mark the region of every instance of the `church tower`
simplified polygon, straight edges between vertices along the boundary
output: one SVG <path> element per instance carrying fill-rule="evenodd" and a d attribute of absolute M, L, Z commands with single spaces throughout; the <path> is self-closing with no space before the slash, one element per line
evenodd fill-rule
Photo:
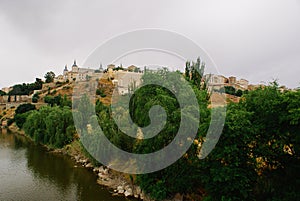
<path fill-rule="evenodd" d="M 63 75 L 66 76 L 68 72 L 67 66 L 66 64 L 63 72 Z"/>
<path fill-rule="evenodd" d="M 74 60 L 74 63 L 72 67 L 72 72 L 77 73 L 78 73 L 79 69 L 76 63 L 76 60 Z"/>
<path fill-rule="evenodd" d="M 99 71 L 102 72 L 103 72 L 102 62 L 101 64 L 100 62 Z"/>

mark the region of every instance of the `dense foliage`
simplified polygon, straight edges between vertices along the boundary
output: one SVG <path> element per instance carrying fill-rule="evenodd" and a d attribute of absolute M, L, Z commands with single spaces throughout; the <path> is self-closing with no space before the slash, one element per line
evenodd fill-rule
<path fill-rule="evenodd" d="M 209 109 L 209 95 L 201 83 L 204 65 L 199 59 L 194 63 L 187 62 L 184 78 L 188 81 L 196 96 L 199 104 L 200 119 L 198 132 L 194 141 L 188 152 L 172 165 L 162 170 L 149 174 L 137 175 L 135 181 L 144 191 L 157 200 L 162 200 L 178 193 L 191 196 L 195 194 L 200 195 L 201 199 L 213 201 L 258 200 L 284 200 L 300 200 L 299 188 L 300 184 L 300 90 L 281 92 L 276 82 L 272 83 L 268 86 L 242 94 L 229 87 L 226 92 L 242 95 L 239 103 L 231 103 L 227 106 L 226 117 L 223 132 L 215 148 L 205 159 L 200 160 L 198 157 L 201 146 L 206 139 L 206 135 L 211 119 L 211 109 Z M 131 97 L 128 112 L 122 106 L 122 98 L 118 99 L 119 106 L 113 109 L 97 100 L 95 109 L 86 95 L 77 104 L 78 111 L 84 111 L 75 113 L 76 118 L 81 119 L 83 129 L 96 119 L 106 136 L 114 145 L 126 151 L 143 154 L 158 150 L 168 145 L 174 138 L 178 130 L 182 113 L 177 99 L 169 89 L 180 89 L 171 81 L 182 75 L 177 72 L 169 72 L 165 69 L 156 72 L 146 71 L 143 77 L 143 83 L 147 85 L 147 80 L 163 81 L 167 88 L 152 84 L 139 88 Z M 26 114 L 26 121 L 23 127 L 27 134 L 37 142 L 57 147 L 61 147 L 71 142 L 75 132 L 71 109 L 65 106 L 70 104 L 64 96 L 45 96 L 45 100 L 50 106 L 42 108 L 38 111 L 29 111 L 17 108 L 22 114 Z M 154 105 L 160 105 L 165 109 L 167 116 L 166 124 L 159 134 L 149 139 L 136 139 L 127 135 L 120 130 L 117 123 L 127 123 L 129 115 L 138 126 L 145 127 L 151 123 L 148 112 Z M 100 139 L 92 138 L 97 136 L 91 134 L 87 136 L 94 142 Z M 89 116 L 89 111 L 96 111 L 96 116 Z M 139 129 L 135 131 L 139 135 Z"/>
<path fill-rule="evenodd" d="M 197 61 L 192 63 L 189 61 L 186 62 L 185 73 L 185 78 L 193 84 L 200 88 L 201 86 L 202 77 L 204 73 L 205 63 L 203 62 L 201 62 L 200 58 L 197 58 Z"/>
<path fill-rule="evenodd" d="M 73 141 L 74 133 L 75 133 L 75 129 L 73 121 L 72 113 L 69 107 L 65 107 L 61 108 L 56 106 L 57 107 L 52 107 L 46 106 L 48 107 L 43 107 L 38 111 L 32 111 L 27 118 L 25 123 L 23 127 L 27 135 L 31 137 L 35 142 L 49 145 L 58 148 L 60 148 L 69 143 Z"/>
<path fill-rule="evenodd" d="M 37 103 L 39 99 L 39 95 L 40 94 L 36 93 L 32 96 L 32 103 Z"/>
<path fill-rule="evenodd" d="M 96 91 L 96 95 L 100 95 L 102 97 L 106 97 L 106 94 L 105 94 L 103 89 L 97 89 Z"/>
<path fill-rule="evenodd" d="M 224 87 L 225 89 L 225 93 L 227 94 L 234 95 L 240 97 L 244 94 L 247 94 L 248 92 L 248 90 L 242 91 L 241 89 L 235 90 L 237 89 L 232 86 L 226 86 Z"/>
<path fill-rule="evenodd" d="M 53 82 L 55 77 L 55 73 L 51 71 L 49 72 L 47 72 L 44 77 L 45 78 L 45 82 L 48 83 L 49 83 Z"/>
<path fill-rule="evenodd" d="M 157 200 L 162 200 L 178 193 L 189 195 L 197 194 L 206 200 L 299 200 L 298 188 L 300 180 L 300 175 L 297 171 L 300 164 L 299 160 L 300 102 L 300 91 L 280 92 L 277 84 L 273 83 L 269 86 L 244 93 L 239 103 L 231 103 L 227 106 L 226 119 L 223 132 L 217 145 L 205 159 L 199 160 L 198 155 L 205 138 L 210 121 L 209 96 L 202 86 L 201 81 L 201 62 L 199 60 L 191 65 L 187 62 L 187 68 L 189 72 L 185 74 L 186 80 L 190 82 L 197 97 L 200 108 L 200 123 L 198 133 L 194 142 L 186 154 L 175 163 L 165 169 L 149 174 L 137 175 L 135 182 L 141 186 L 143 190 Z M 96 113 L 102 129 L 110 141 L 123 150 L 142 154 L 156 151 L 168 145 L 174 138 L 179 125 L 181 112 L 175 96 L 167 89 L 158 85 L 150 84 L 135 91 L 130 101 L 130 110 L 126 111 L 122 107 L 118 107 L 113 111 L 98 101 L 96 105 Z M 136 124 L 142 127 L 148 126 L 151 122 L 148 113 L 151 107 L 159 105 L 164 108 L 168 117 L 165 126 L 157 136 L 149 139 L 134 139 L 121 132 L 112 117 L 114 112 L 118 122 L 124 122 L 128 121 L 126 113 L 128 112 Z M 165 85 L 176 90 L 176 86 L 172 82 L 177 72 L 169 72 L 164 69 L 156 72 L 146 71 L 143 77 L 144 85 L 147 80 L 164 80 Z M 81 117 L 87 124 L 93 117 L 85 117 L 83 112 Z M 83 107 L 83 111 L 92 110 L 92 104 L 88 107 Z M 89 102 L 87 98 L 82 102 Z"/>
<path fill-rule="evenodd" d="M 36 81 L 34 83 L 26 84 L 26 83 L 14 85 L 12 90 L 7 94 L 10 95 L 28 95 L 32 94 L 34 90 L 38 90 L 42 89 L 42 87 L 43 81 L 41 79 L 37 78 L 36 77 Z"/>
<path fill-rule="evenodd" d="M 15 112 L 14 121 L 19 128 L 22 128 L 24 123 L 25 123 L 27 118 L 29 114 L 30 113 L 28 112 L 36 109 L 36 106 L 29 103 L 25 104 L 23 104 L 17 107 L 16 111 Z"/>
<path fill-rule="evenodd" d="M 290 91 L 281 93 L 276 82 L 269 86 L 252 91 L 244 95 L 239 103 L 232 103 L 227 107 L 226 120 L 222 135 L 215 149 L 203 161 L 197 158 L 198 149 L 192 146 L 188 153 L 174 164 L 163 170 L 149 174 L 136 176 L 138 184 L 154 198 L 161 200 L 173 195 L 178 192 L 184 194 L 196 192 L 205 189 L 206 200 L 299 200 L 300 196 L 298 189 L 300 182 L 300 175 L 297 171 L 300 166 L 299 154 L 300 136 L 300 91 Z M 158 95 L 156 90 L 150 88 L 149 91 L 137 92 L 136 96 L 140 96 L 140 101 L 135 101 L 136 106 L 135 121 L 146 124 L 150 121 L 143 115 L 147 109 L 147 97 L 154 93 L 158 97 L 167 93 L 160 91 Z M 170 135 L 166 132 L 167 138 L 159 138 L 158 141 L 139 143 L 138 147 L 144 150 L 154 151 L 159 144 L 169 140 Z M 209 118 L 205 118 L 201 123 L 197 141 L 203 142 Z M 173 111 L 177 111 L 173 108 L 172 95 L 163 106 Z M 168 127 L 176 128 L 176 122 L 168 121 Z M 201 108 L 202 113 L 209 113 L 208 109 Z M 202 104 L 206 93 L 202 91 Z M 195 80 L 190 83 L 195 84 Z"/>
<path fill-rule="evenodd" d="M 70 107 L 72 106 L 72 102 L 68 99 L 66 95 L 63 96 L 63 97 L 59 94 L 60 95 L 54 96 L 48 95 L 44 97 L 44 102 L 49 104 L 49 105 L 53 107 L 54 106 L 58 106 L 62 107 L 66 106 Z"/>

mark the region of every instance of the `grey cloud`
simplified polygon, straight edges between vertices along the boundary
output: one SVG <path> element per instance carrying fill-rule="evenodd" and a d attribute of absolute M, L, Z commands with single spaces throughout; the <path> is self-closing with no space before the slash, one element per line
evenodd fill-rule
<path fill-rule="evenodd" d="M 300 4 L 298 0 L 285 1 L 275 0 L 258 1 L 260 0 L 246 1 L 234 0 L 222 1 L 218 0 L 208 1 L 191 0 L 187 1 L 170 0 L 162 1 L 157 0 L 149 1 L 131 0 L 125 1 L 121 0 L 99 1 L 57 1 L 37 1 L 33 0 L 21 1 L 0 0 L 0 21 L 1 25 L 0 40 L 0 64 L 2 72 L 0 78 L 0 88 L 17 82 L 30 81 L 38 76 L 42 77 L 47 70 L 54 70 L 58 75 L 66 63 L 70 65 L 75 57 L 81 65 L 92 50 L 109 38 L 120 33 L 136 29 L 149 28 L 160 28 L 177 32 L 186 36 L 196 42 L 206 50 L 219 67 L 220 73 L 227 76 L 234 75 L 248 79 L 251 83 L 268 82 L 273 77 L 279 79 L 280 83 L 293 88 L 299 86 L 300 79 L 298 78 L 300 61 L 299 53 L 300 49 Z M 24 71 L 22 75 L 15 75 L 19 70 Z"/>

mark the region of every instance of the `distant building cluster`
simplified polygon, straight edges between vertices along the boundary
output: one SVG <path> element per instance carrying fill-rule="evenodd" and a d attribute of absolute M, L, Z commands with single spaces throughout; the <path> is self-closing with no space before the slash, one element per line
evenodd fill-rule
<path fill-rule="evenodd" d="M 203 80 L 207 82 L 207 86 L 209 90 L 213 90 L 212 89 L 216 90 L 220 90 L 222 87 L 227 86 L 231 86 L 235 88 L 237 90 L 248 90 L 249 88 L 249 81 L 245 79 L 239 79 L 239 81 L 236 77 L 232 76 L 228 77 L 228 78 L 222 75 L 208 74 L 207 74 L 203 76 Z"/>
<path fill-rule="evenodd" d="M 62 75 L 57 76 L 54 80 L 54 83 L 47 83 L 43 84 L 43 88 L 40 90 L 35 90 L 33 94 L 46 90 L 51 87 L 54 87 L 56 82 L 67 82 L 97 80 L 101 78 L 107 79 L 111 81 L 117 91 L 119 95 L 124 95 L 137 88 L 141 85 L 141 79 L 143 75 L 144 71 L 135 65 L 131 65 L 123 69 L 122 63 L 119 67 L 114 64 L 110 64 L 105 68 L 103 68 L 101 63 L 98 69 L 81 68 L 77 64 L 75 59 L 70 71 L 67 66 L 64 67 Z M 211 74 L 207 74 L 203 76 L 202 80 L 203 84 L 205 82 L 207 87 L 209 91 L 217 91 L 227 86 L 235 87 L 235 90 L 253 90 L 259 87 L 265 87 L 262 84 L 258 85 L 249 85 L 249 81 L 245 79 L 238 79 L 234 76 L 226 77 L 222 75 Z M 32 95 L 28 96 L 9 96 L 8 93 L 14 88 L 10 87 L 6 87 L 1 90 L 7 94 L 0 96 L 0 103 L 4 104 L 11 103 L 26 102 L 30 102 Z M 286 88 L 281 86 L 280 90 L 284 91 Z"/>
<path fill-rule="evenodd" d="M 68 70 L 67 65 L 65 67 L 63 71 L 63 74 L 56 77 L 55 80 L 56 81 L 67 81 L 72 82 L 76 80 L 79 81 L 85 81 L 91 78 L 92 77 L 96 76 L 97 73 L 99 77 L 99 73 L 104 71 L 85 68 L 79 68 L 76 63 L 76 60 L 74 60 L 74 62 L 70 71 Z"/>
<path fill-rule="evenodd" d="M 130 87 L 138 87 L 141 83 L 141 79 L 143 72 L 137 66 L 131 65 L 126 68 L 123 68 L 122 64 L 117 67 L 113 64 L 109 64 L 106 69 L 103 69 L 102 64 L 100 64 L 99 69 L 95 70 L 86 68 L 79 68 L 77 64 L 75 59 L 71 69 L 72 70 L 68 70 L 67 65 L 65 67 L 62 75 L 57 76 L 54 81 L 59 81 L 63 82 L 70 81 L 68 82 L 79 81 L 86 81 L 99 79 L 105 75 L 115 85 L 117 89 L 119 94 L 123 95 L 127 94 Z"/>

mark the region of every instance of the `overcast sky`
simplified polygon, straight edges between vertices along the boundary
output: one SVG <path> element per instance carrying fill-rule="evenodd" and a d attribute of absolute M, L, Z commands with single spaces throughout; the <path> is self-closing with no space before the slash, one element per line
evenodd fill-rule
<path fill-rule="evenodd" d="M 46 1 L 28 0 L 13 1 L 9 0 L 0 0 L 0 88 L 18 83 L 31 82 L 37 77 L 43 77 L 47 71 L 52 70 L 57 74 L 61 74 L 65 64 L 70 67 L 75 58 L 80 66 L 92 51 L 103 42 L 116 35 L 133 30 L 147 28 L 159 28 L 179 33 L 194 41 L 200 46 L 205 49 L 217 65 L 220 73 L 226 76 L 234 75 L 240 78 L 248 79 L 252 83 L 256 84 L 262 81 L 267 82 L 278 79 L 280 84 L 293 88 L 300 87 L 300 0 L 250 0 L 246 1 L 240 0 L 185 0 L 102 0 L 94 1 L 50 0 Z"/>

